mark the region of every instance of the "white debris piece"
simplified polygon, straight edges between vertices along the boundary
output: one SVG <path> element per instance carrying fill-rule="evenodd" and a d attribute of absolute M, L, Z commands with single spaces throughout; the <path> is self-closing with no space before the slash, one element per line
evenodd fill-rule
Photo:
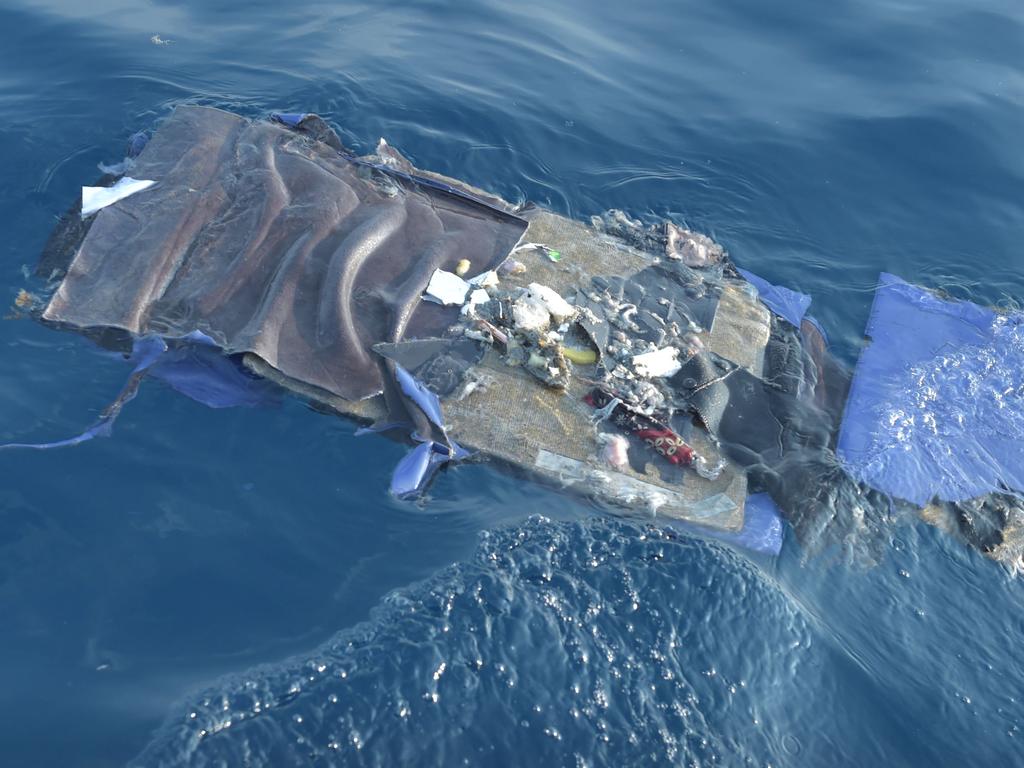
<path fill-rule="evenodd" d="M 543 331 L 550 325 L 551 319 L 550 313 L 542 301 L 530 293 L 514 301 L 512 308 L 513 321 L 517 330 L 536 331 Z"/>
<path fill-rule="evenodd" d="M 632 362 L 637 374 L 644 377 L 661 377 L 670 376 L 681 370 L 681 365 L 678 360 L 678 350 L 673 347 L 664 347 L 653 351 L 633 356 Z"/>
<path fill-rule="evenodd" d="M 377 147 L 377 153 L 382 164 L 405 172 L 412 171 L 412 164 L 382 137 L 380 136 Z"/>
<path fill-rule="evenodd" d="M 513 248 L 510 254 L 531 250 L 539 250 L 544 251 L 549 250 L 549 247 L 541 243 L 531 242 L 526 242 L 520 244 Z"/>
<path fill-rule="evenodd" d="M 432 275 L 425 292 L 424 299 L 444 305 L 460 305 L 464 303 L 471 286 L 459 276 L 441 269 L 436 269 Z"/>
<path fill-rule="evenodd" d="M 723 249 L 710 238 L 705 235 L 677 226 L 670 222 L 666 222 L 666 233 L 667 237 L 666 254 L 670 260 L 681 261 L 689 267 L 702 268 L 719 261 L 723 256 Z"/>
<path fill-rule="evenodd" d="M 82 187 L 82 206 L 81 217 L 85 218 L 110 205 L 133 194 L 144 190 L 157 183 L 152 180 L 137 180 L 127 176 L 120 179 L 110 187 Z"/>
<path fill-rule="evenodd" d="M 558 251 L 542 243 L 528 242 L 519 245 L 512 249 L 510 255 L 527 251 L 536 251 L 548 258 L 550 261 L 557 262 L 561 260 L 562 256 Z"/>
<path fill-rule="evenodd" d="M 499 277 L 497 271 L 493 270 L 489 270 L 478 275 L 472 278 L 467 281 L 473 286 L 483 288 L 497 287 L 499 283 Z"/>
<path fill-rule="evenodd" d="M 528 295 L 540 301 L 550 314 L 556 323 L 561 323 L 574 316 L 576 309 L 554 290 L 547 286 L 532 282 L 528 287 Z"/>
<path fill-rule="evenodd" d="M 486 303 L 491 300 L 489 295 L 485 290 L 477 288 L 471 292 L 467 301 L 461 310 L 461 314 L 465 316 L 474 315 L 478 305 Z"/>

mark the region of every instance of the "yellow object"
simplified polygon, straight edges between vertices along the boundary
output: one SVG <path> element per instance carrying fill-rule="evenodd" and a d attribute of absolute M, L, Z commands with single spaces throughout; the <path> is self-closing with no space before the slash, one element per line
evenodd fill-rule
<path fill-rule="evenodd" d="M 470 260 L 466 259 L 461 259 L 457 264 L 455 270 L 455 274 L 461 277 L 468 273 L 471 266 Z"/>
<path fill-rule="evenodd" d="M 596 363 L 598 358 L 596 350 L 589 348 L 564 347 L 562 351 L 565 358 L 576 364 L 584 365 L 589 364 Z"/>
<path fill-rule="evenodd" d="M 23 289 L 19 291 L 19 292 L 15 300 L 15 305 L 22 309 L 31 307 L 35 300 L 35 297 L 30 293 Z"/>

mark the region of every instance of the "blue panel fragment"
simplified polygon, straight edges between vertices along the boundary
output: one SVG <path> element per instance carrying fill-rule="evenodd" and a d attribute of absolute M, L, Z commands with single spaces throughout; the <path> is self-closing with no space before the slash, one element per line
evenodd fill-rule
<path fill-rule="evenodd" d="M 1024 491 L 1024 315 L 1018 313 L 1003 315 L 968 302 L 946 300 L 889 274 L 881 274 L 866 332 L 872 342 L 862 353 L 855 369 L 836 451 L 852 476 L 889 495 L 923 506 L 934 499 L 961 501 L 1002 489 Z"/>
<path fill-rule="evenodd" d="M 777 286 L 746 270 L 737 268 L 737 271 L 758 290 L 761 301 L 774 313 L 798 328 L 811 302 L 811 297 L 807 295 L 782 286 Z"/>

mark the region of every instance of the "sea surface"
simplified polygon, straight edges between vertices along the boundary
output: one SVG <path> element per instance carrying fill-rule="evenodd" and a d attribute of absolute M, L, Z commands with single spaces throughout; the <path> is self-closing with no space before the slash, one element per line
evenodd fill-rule
<path fill-rule="evenodd" d="M 479 463 L 442 473 L 423 503 L 395 502 L 386 492 L 390 471 L 405 449 L 289 398 L 279 408 L 209 410 L 157 382 L 146 382 L 107 438 L 57 451 L 0 453 L 0 765 L 10 768 L 141 765 L 492 765 L 1007 766 L 1024 764 L 1024 584 L 1004 568 L 924 523 L 904 518 L 873 534 L 882 543 L 862 558 L 835 558 L 802 550 L 789 529 L 779 557 L 754 556 L 699 538 L 671 533 Z M 209 104 L 258 118 L 273 110 L 315 112 L 331 120 L 349 147 L 370 152 L 382 135 L 419 165 L 581 220 L 614 207 L 651 222 L 666 217 L 713 235 L 740 265 L 808 294 L 840 360 L 854 363 L 880 271 L 982 303 L 1012 306 L 1024 301 L 1024 9 L 1020 0 L 978 0 L 519 2 L 225 2 L 221 0 L 0 0 L 0 299 L 5 315 L 20 289 L 44 289 L 29 273 L 53 224 L 102 164 L 119 161 L 131 133 L 152 127 L 179 103 Z M 0 321 L 0 441 L 63 439 L 89 426 L 122 385 L 127 367 L 78 336 L 24 318 Z"/>

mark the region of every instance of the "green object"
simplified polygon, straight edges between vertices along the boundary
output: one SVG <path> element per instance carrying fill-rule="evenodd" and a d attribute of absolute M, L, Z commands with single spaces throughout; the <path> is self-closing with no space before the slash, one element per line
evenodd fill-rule
<path fill-rule="evenodd" d="M 552 262 L 558 262 L 561 260 L 562 256 L 560 252 L 549 248 L 546 249 L 546 254 Z"/>

